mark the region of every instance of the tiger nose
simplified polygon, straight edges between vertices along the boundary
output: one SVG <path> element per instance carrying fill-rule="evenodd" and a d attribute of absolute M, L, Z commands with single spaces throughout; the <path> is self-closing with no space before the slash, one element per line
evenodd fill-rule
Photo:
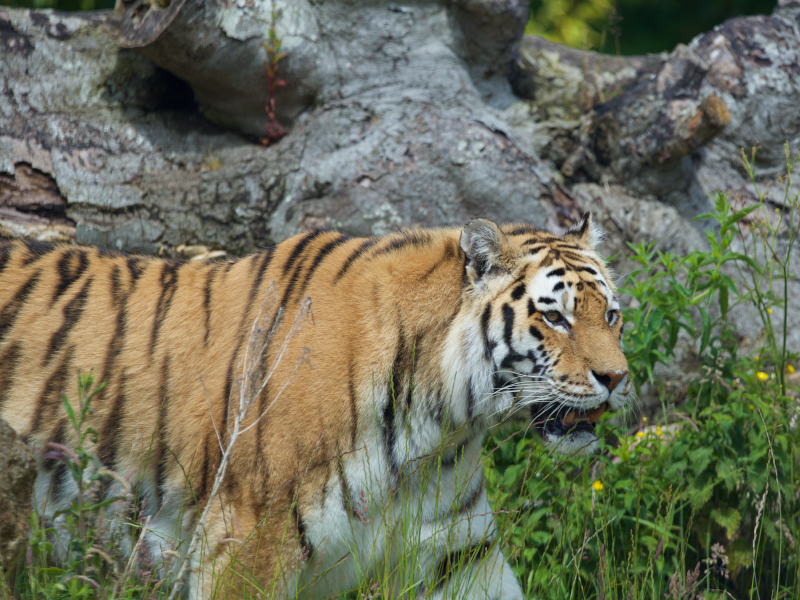
<path fill-rule="evenodd" d="M 601 373 L 594 371 L 592 373 L 599 383 L 605 386 L 611 393 L 615 389 L 620 382 L 628 373 L 628 370 L 617 373 L 609 371 Z"/>

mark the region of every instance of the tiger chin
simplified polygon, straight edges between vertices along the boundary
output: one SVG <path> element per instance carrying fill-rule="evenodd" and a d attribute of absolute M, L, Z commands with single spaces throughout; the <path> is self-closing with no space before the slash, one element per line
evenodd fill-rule
<path fill-rule="evenodd" d="M 321 229 L 307 232 L 238 261 L 188 262 L 131 256 L 84 247 L 17 241 L 0 245 L 0 413 L 34 448 L 46 448 L 48 441 L 74 447 L 76 439 L 61 406 L 61 394 L 77 402 L 76 371 L 93 369 L 96 380 L 107 383 L 94 399 L 89 424 L 99 435 L 90 449 L 105 466 L 128 480 L 148 527 L 142 542 L 163 576 L 178 569 L 172 557 L 183 554 L 210 495 L 215 474 L 230 435 L 242 363 L 254 321 L 263 317 L 269 332 L 311 299 L 314 322 L 268 345 L 257 355 L 255 371 L 272 373 L 249 413 L 218 497 L 213 501 L 201 547 L 193 554 L 187 584 L 189 598 L 239 597 L 248 590 L 268 590 L 273 598 L 322 598 L 352 589 L 362 578 L 399 569 L 395 590 L 407 590 L 408 580 L 418 582 L 415 595 L 437 598 L 522 598 L 521 590 L 499 546 L 481 469 L 482 433 L 503 422 L 537 429 L 545 443 L 569 454 L 587 454 L 597 446 L 593 427 L 604 412 L 624 408 L 630 388 L 627 363 L 621 349 L 622 317 L 605 261 L 594 251 L 600 237 L 588 214 L 562 237 L 522 224 L 499 226 L 480 218 L 454 229 L 417 229 L 380 238 L 355 238 Z M 79 492 L 62 465 L 38 454 L 39 470 L 34 498 L 41 514 L 57 528 Z M 400 562 L 409 536 L 420 543 L 413 566 Z M 109 498 L 119 495 L 121 483 L 111 480 L 102 491 Z M 131 528 L 119 514 L 118 528 Z"/>

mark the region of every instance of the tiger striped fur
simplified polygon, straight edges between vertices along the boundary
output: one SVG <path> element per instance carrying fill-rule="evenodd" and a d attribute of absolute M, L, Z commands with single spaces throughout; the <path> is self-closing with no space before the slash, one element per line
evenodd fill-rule
<path fill-rule="evenodd" d="M 33 447 L 76 442 L 61 405 L 61 393 L 77 402 L 76 370 L 91 370 L 107 384 L 94 400 L 90 424 L 100 436 L 92 452 L 137 489 L 142 514 L 151 517 L 145 542 L 156 564 L 170 550 L 181 553 L 206 502 L 230 427 L 231 402 L 251 326 L 270 291 L 278 298 L 268 320 L 283 306 L 289 319 L 304 298 L 311 298 L 314 319 L 290 339 L 283 359 L 248 419 L 255 426 L 239 440 L 222 492 L 213 505 L 203 548 L 193 556 L 188 585 L 190 598 L 241 597 L 242 587 L 261 589 L 267 597 L 328 597 L 401 562 L 399 554 L 410 535 L 423 549 L 415 572 L 399 573 L 396 594 L 442 598 L 521 598 L 520 588 L 493 539 L 496 532 L 481 473 L 482 432 L 501 421 L 534 426 L 546 442 L 567 453 L 589 453 L 595 448 L 594 423 L 603 411 L 623 408 L 630 387 L 621 346 L 622 320 L 609 273 L 594 248 L 599 238 L 588 214 L 561 238 L 528 225 L 499 226 L 479 218 L 460 229 L 416 230 L 380 238 L 357 239 L 329 231 L 309 231 L 239 261 L 201 263 L 130 256 L 91 248 L 16 241 L 0 245 L 0 413 Z M 42 513 L 51 517 L 76 499 L 77 488 L 63 467 L 40 454 L 35 499 Z M 260 358 L 263 369 L 274 362 L 278 349 L 273 343 Z M 305 348 L 311 363 L 294 369 Z M 103 493 L 120 493 L 113 481 Z M 409 526 L 407 506 L 416 510 Z"/>

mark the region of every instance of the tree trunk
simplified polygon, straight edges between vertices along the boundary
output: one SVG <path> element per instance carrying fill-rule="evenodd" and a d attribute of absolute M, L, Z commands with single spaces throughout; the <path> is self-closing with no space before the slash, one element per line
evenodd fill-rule
<path fill-rule="evenodd" d="M 559 231 L 590 209 L 609 232 L 605 252 L 625 254 L 625 241 L 652 240 L 681 252 L 704 244 L 701 224 L 690 219 L 710 208 L 709 194 L 723 190 L 739 205 L 756 199 L 740 161 L 740 150 L 759 145 L 755 175 L 777 209 L 784 201 L 775 180 L 785 163 L 782 145 L 800 146 L 800 3 L 780 2 L 773 15 L 732 19 L 669 54 L 640 57 L 613 57 L 575 50 L 523 35 L 528 0 L 471 0 L 398 3 L 296 0 L 174 0 L 163 3 L 121 0 L 115 13 L 67 14 L 46 11 L 0 10 L 0 234 L 65 239 L 135 252 L 173 252 L 180 244 L 203 244 L 239 255 L 311 227 L 328 227 L 359 235 L 380 234 L 406 226 L 458 225 L 479 214 L 499 221 L 523 220 Z M 271 30 L 282 43 L 274 89 L 274 119 L 269 119 L 269 80 L 264 63 Z M 789 346 L 800 350 L 800 328 L 795 317 Z M 743 332 L 756 331 L 743 313 Z M 800 284 L 793 280 L 791 294 L 800 299 Z"/>

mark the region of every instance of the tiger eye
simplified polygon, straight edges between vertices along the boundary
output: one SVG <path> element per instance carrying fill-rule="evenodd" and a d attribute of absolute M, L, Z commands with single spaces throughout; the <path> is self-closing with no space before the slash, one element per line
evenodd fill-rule
<path fill-rule="evenodd" d="M 555 322 L 559 320 L 561 316 L 559 312 L 557 311 L 548 311 L 544 313 L 544 315 L 547 320 L 551 322 Z"/>

